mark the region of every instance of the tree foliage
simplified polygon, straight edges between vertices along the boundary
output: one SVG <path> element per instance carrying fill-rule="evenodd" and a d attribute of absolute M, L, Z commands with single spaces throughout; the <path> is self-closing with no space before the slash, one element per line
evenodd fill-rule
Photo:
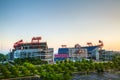
<path fill-rule="evenodd" d="M 37 58 L 18 58 L 14 60 L 15 63 L 19 65 L 21 65 L 25 63 L 26 62 L 36 65 L 47 64 L 49 63 L 46 61 L 42 61 L 41 59 Z"/>
<path fill-rule="evenodd" d="M 81 61 L 74 62 L 70 61 L 61 61 L 57 63 L 59 64 L 48 64 L 40 65 L 42 64 L 38 65 L 39 64 L 35 65 L 33 64 L 27 60 L 20 65 L 20 64 L 18 64 L 19 63 L 21 63 L 22 60 L 18 60 L 18 61 L 17 64 L 14 65 L 10 65 L 9 63 L 3 64 L 5 65 L 1 64 L 0 67 L 0 74 L 1 74 L 0 76 L 3 76 L 3 78 L 9 78 L 14 76 L 15 77 L 24 76 L 24 77 L 28 76 L 32 76 L 39 75 L 42 80 L 71 80 L 72 76 L 71 78 L 73 72 L 78 72 L 88 74 L 90 72 L 96 72 L 101 73 L 107 71 L 116 70 L 120 70 L 120 57 L 117 55 L 116 57 L 115 55 L 112 62 L 94 62 L 91 60 L 89 61 L 84 59 Z"/>
<path fill-rule="evenodd" d="M 1 52 L 0 55 L 0 62 L 2 62 L 6 60 L 6 55 L 2 54 Z"/>
<path fill-rule="evenodd" d="M 6 66 L 2 65 L 0 65 L 0 70 L 2 74 L 4 77 L 5 78 L 9 78 L 11 74 L 9 70 L 8 70 Z"/>

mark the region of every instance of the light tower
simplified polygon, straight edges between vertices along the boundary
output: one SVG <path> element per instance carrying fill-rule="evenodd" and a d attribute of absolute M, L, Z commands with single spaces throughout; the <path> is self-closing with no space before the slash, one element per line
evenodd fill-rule
<path fill-rule="evenodd" d="M 93 45 L 91 42 L 87 42 L 88 47 L 89 46 L 93 46 Z"/>
<path fill-rule="evenodd" d="M 67 45 L 61 45 L 62 48 L 67 48 Z"/>
<path fill-rule="evenodd" d="M 39 43 L 39 41 L 43 38 L 39 37 L 33 37 L 31 41 L 31 43 Z"/>

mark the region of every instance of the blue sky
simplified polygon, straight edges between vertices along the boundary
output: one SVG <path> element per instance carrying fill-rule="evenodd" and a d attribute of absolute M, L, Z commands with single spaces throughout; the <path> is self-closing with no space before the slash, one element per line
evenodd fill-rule
<path fill-rule="evenodd" d="M 48 46 L 51 47 L 55 48 L 55 50 L 63 44 L 65 44 L 69 47 L 75 46 L 73 45 L 77 43 L 78 43 L 82 46 L 85 46 L 87 42 L 93 42 L 93 44 L 97 44 L 98 40 L 102 40 L 104 43 L 104 48 L 108 50 L 120 50 L 120 36 L 119 38 L 120 32 L 120 1 L 118 0 L 0 0 L 0 47 L 0 51 L 3 52 L 7 53 L 11 47 L 11 50 L 14 43 L 15 42 L 21 39 L 28 42 L 32 40 L 30 39 L 35 36 L 42 36 L 42 41 L 44 41 L 48 42 Z"/>

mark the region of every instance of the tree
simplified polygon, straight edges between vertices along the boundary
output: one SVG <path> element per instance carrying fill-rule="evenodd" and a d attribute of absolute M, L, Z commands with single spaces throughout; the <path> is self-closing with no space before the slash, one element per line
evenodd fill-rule
<path fill-rule="evenodd" d="M 67 71 L 66 70 L 63 74 L 63 78 L 65 79 L 62 80 L 71 80 L 72 77 L 71 76 L 69 72 Z"/>
<path fill-rule="evenodd" d="M 18 58 L 14 60 L 15 63 L 21 65 L 25 62 L 30 63 L 35 65 L 46 64 L 49 62 L 45 61 L 41 61 L 41 59 L 39 58 L 24 58 L 20 59 L 22 58 Z"/>
<path fill-rule="evenodd" d="M 83 68 L 86 73 L 89 73 L 90 69 L 89 70 L 89 66 L 90 68 L 89 63 L 84 63 L 84 67 Z"/>
<path fill-rule="evenodd" d="M 2 62 L 6 60 L 6 55 L 2 54 L 1 52 L 0 55 L 0 62 Z"/>
<path fill-rule="evenodd" d="M 22 59 L 18 58 L 16 59 L 14 59 L 14 61 L 15 63 L 20 65 L 23 64 Z"/>
<path fill-rule="evenodd" d="M 46 70 L 48 72 L 54 72 L 54 69 L 50 66 L 48 66 Z"/>
<path fill-rule="evenodd" d="M 64 63 L 63 59 L 62 61 L 61 59 L 60 63 Z"/>
<path fill-rule="evenodd" d="M 89 67 L 90 71 L 95 71 L 95 67 L 94 63 L 90 63 L 89 65 L 91 65 Z"/>
<path fill-rule="evenodd" d="M 54 70 L 55 71 L 58 73 L 61 73 L 62 71 L 61 67 L 57 66 L 59 65 L 53 64 L 52 67 Z"/>
<path fill-rule="evenodd" d="M 120 54 L 116 54 L 115 56 L 114 54 L 112 61 L 114 65 L 114 67 L 116 70 L 120 70 Z"/>
<path fill-rule="evenodd" d="M 66 58 L 64 61 L 64 63 L 67 63 L 68 62 Z"/>
<path fill-rule="evenodd" d="M 78 66 L 77 69 L 78 71 L 82 71 L 82 67 L 80 66 Z"/>
<path fill-rule="evenodd" d="M 10 71 L 5 67 L 7 66 L 0 65 L 1 66 L 0 69 L 1 72 L 4 77 L 5 78 L 9 78 L 11 74 Z"/>
<path fill-rule="evenodd" d="M 56 64 L 59 64 L 59 61 L 57 59 Z"/>
<path fill-rule="evenodd" d="M 89 62 L 92 63 L 93 63 L 93 60 L 91 58 Z"/>
<path fill-rule="evenodd" d="M 30 71 L 25 67 L 24 66 L 20 66 L 20 68 L 19 68 L 21 72 L 21 73 L 23 76 L 27 76 L 30 75 Z"/>
<path fill-rule="evenodd" d="M 108 67 L 107 65 L 105 70 L 105 65 L 102 63 L 95 63 L 95 68 L 98 73 L 104 72 L 107 68 L 108 70 L 107 66 Z"/>
<path fill-rule="evenodd" d="M 23 65 L 24 66 L 30 71 L 30 73 L 34 74 L 33 75 L 37 74 L 37 71 L 34 65 L 30 63 L 25 62 Z"/>
<path fill-rule="evenodd" d="M 15 75 L 13 76 L 18 77 L 20 74 L 18 68 L 14 67 L 16 66 L 11 66 L 10 70 L 12 75 Z"/>
<path fill-rule="evenodd" d="M 58 73 L 62 73 L 63 72 L 62 68 L 58 67 L 57 66 L 57 71 Z"/>
<path fill-rule="evenodd" d="M 66 63 L 66 67 L 70 68 L 69 69 L 69 70 L 74 71 L 75 69 L 75 68 L 72 64 Z"/>
<path fill-rule="evenodd" d="M 42 73 L 43 71 L 43 67 L 41 66 L 37 66 L 36 68 L 39 73 Z"/>

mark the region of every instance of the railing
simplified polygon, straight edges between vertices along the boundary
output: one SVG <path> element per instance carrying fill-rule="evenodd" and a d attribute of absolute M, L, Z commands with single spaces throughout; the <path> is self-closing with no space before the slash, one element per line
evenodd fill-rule
<path fill-rule="evenodd" d="M 41 80 L 40 76 L 36 75 L 37 76 L 33 76 L 21 77 L 14 78 L 4 79 L 0 79 L 3 80 Z"/>

